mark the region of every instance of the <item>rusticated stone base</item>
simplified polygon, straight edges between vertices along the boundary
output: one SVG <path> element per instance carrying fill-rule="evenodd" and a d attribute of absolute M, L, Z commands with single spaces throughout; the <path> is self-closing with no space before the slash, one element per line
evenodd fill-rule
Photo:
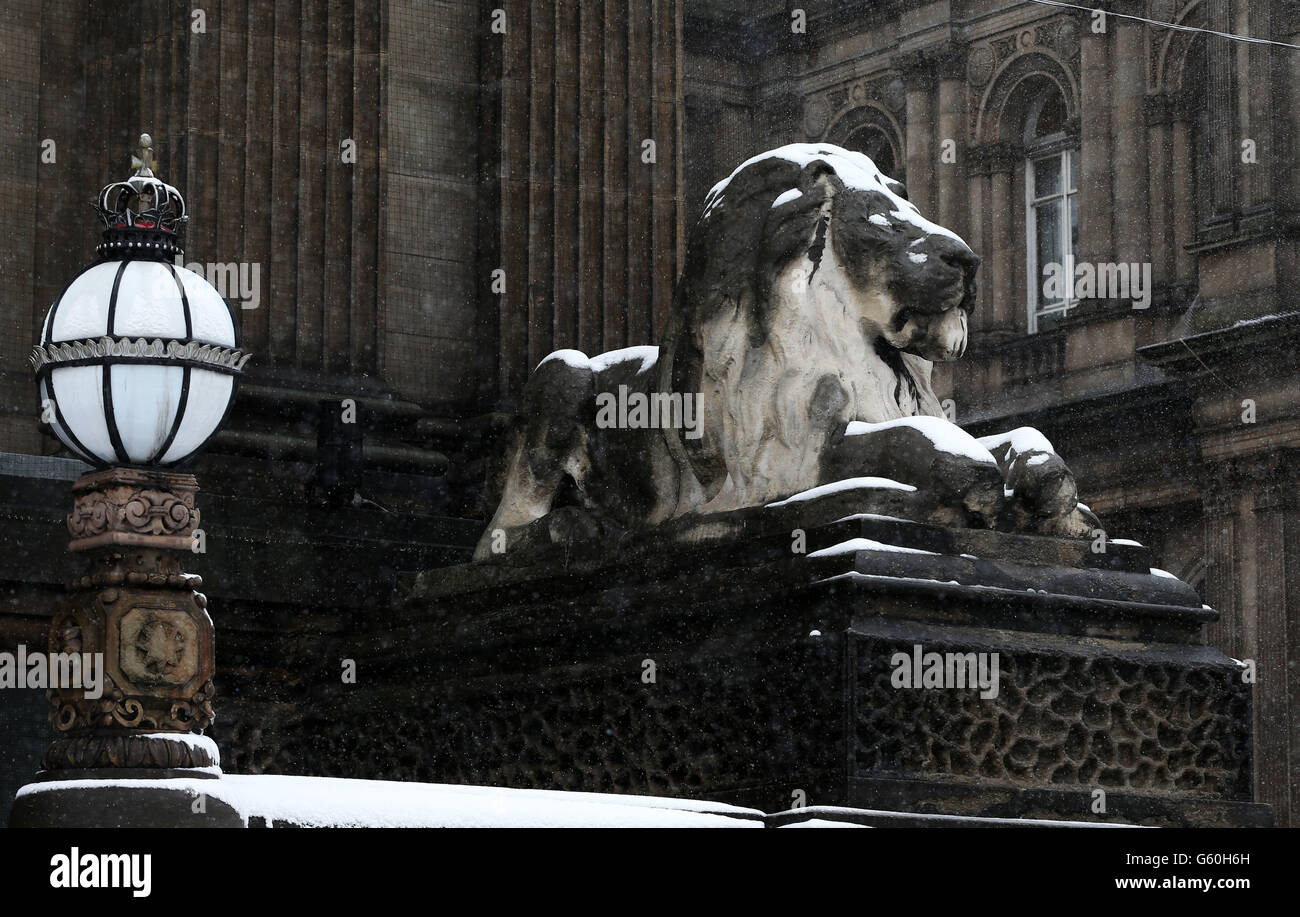
<path fill-rule="evenodd" d="M 576 561 L 568 569 L 520 570 L 463 567 L 425 573 L 398 620 L 378 620 L 372 633 L 337 649 L 358 662 L 357 684 L 317 683 L 305 719 L 270 739 L 276 758 L 300 773 L 692 797 L 779 811 L 800 803 L 976 817 L 1024 817 L 1162 825 L 1249 825 L 1270 823 L 1270 810 L 1251 799 L 1250 691 L 1237 664 L 1201 643 L 1203 624 L 1214 616 L 1184 583 L 1150 573 L 1145 550 L 1127 546 L 1093 557 L 1075 543 L 858 518 L 807 528 L 807 555 L 791 555 L 789 534 L 732 536 L 690 545 Z M 998 653 L 1000 684 L 995 698 L 965 688 L 895 688 L 892 659 L 919 645 L 927 652 Z M 854 537 L 915 549 L 914 553 L 861 549 L 808 556 Z M 236 726 L 227 758 L 246 758 Z M 1070 555 L 1076 567 L 1043 562 Z"/>

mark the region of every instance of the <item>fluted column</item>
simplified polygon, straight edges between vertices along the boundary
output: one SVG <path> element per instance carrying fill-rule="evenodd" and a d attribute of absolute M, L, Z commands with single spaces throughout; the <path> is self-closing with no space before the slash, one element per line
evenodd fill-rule
<path fill-rule="evenodd" d="M 1096 34 L 1091 31 L 1088 18 L 1084 18 L 1081 25 L 1080 40 L 1080 118 L 1081 126 L 1080 201 L 1080 231 L 1079 248 L 1081 260 L 1095 263 L 1112 261 L 1112 215 L 1115 208 L 1112 199 L 1111 175 L 1113 170 L 1111 142 L 1111 80 L 1109 47 L 1110 33 Z"/>
<path fill-rule="evenodd" d="M 491 207 L 480 223 L 479 245 L 485 267 L 500 266 L 505 272 L 504 292 L 494 291 L 487 276 L 479 278 L 480 315 L 485 326 L 496 332 L 483 334 L 482 358 L 497 362 L 496 391 L 483 393 L 498 406 L 509 406 L 538 360 L 557 348 L 580 347 L 589 353 L 655 342 L 670 304 L 683 236 L 684 169 L 682 157 L 681 0 L 610 0 L 599 6 L 515 2 L 505 4 L 509 24 L 507 34 L 483 39 L 501 49 L 484 58 L 483 84 L 500 87 L 481 108 L 480 160 L 491 164 L 478 188 Z"/>
<path fill-rule="evenodd" d="M 907 166 L 907 183 L 910 200 L 924 213 L 933 213 L 935 209 L 935 184 L 936 162 L 933 140 L 936 83 L 932 58 L 920 52 L 910 52 L 895 59 L 906 89 L 906 121 L 905 154 Z"/>
<path fill-rule="evenodd" d="M 1206 45 L 1208 69 L 1205 91 L 1210 123 L 1207 140 L 1210 146 L 1209 165 L 1207 179 L 1213 208 L 1208 220 L 1213 223 L 1229 221 L 1237 203 L 1235 158 L 1239 140 L 1235 119 L 1234 80 L 1234 56 L 1236 52 L 1233 42 L 1213 41 Z M 1231 31 L 1230 0 L 1205 0 L 1209 28 L 1225 32 Z"/>
<path fill-rule="evenodd" d="M 1159 288 L 1171 282 L 1176 268 L 1173 246 L 1172 215 L 1171 211 L 1172 187 L 1179 178 L 1170 174 L 1171 149 L 1171 103 L 1167 94 L 1148 96 L 1145 103 L 1147 148 L 1149 171 L 1148 211 L 1147 215 L 1150 238 L 1153 283 Z"/>
<path fill-rule="evenodd" d="M 938 138 L 939 148 L 936 152 L 937 174 L 937 218 L 939 223 L 963 235 L 967 232 L 967 193 L 964 162 L 966 156 L 965 115 L 965 49 L 957 44 L 945 48 L 936 55 L 936 70 L 938 77 Z M 950 141 L 954 144 L 955 162 L 946 162 L 943 156 L 943 146 Z"/>
<path fill-rule="evenodd" d="M 1257 525 L 1257 555 L 1256 644 L 1252 652 L 1256 663 L 1257 687 L 1254 694 L 1256 781 L 1258 801 L 1273 804 L 1279 827 L 1294 825 L 1300 803 L 1300 770 L 1288 767 L 1300 750 L 1300 672 L 1287 665 L 1300 645 L 1300 494 L 1296 487 L 1297 470 L 1294 458 L 1289 455 L 1278 464 L 1276 479 L 1256 491 L 1254 509 Z"/>
<path fill-rule="evenodd" d="M 1219 620 L 1207 626 L 1207 642 L 1231 656 L 1238 657 L 1244 652 L 1240 616 L 1238 556 L 1238 531 L 1240 524 L 1241 496 L 1234 490 L 1211 490 L 1203 497 L 1204 527 L 1204 553 L 1206 564 L 1205 594 L 1207 603 L 1219 613 Z"/>
<path fill-rule="evenodd" d="M 1193 133 L 1194 108 L 1201 103 L 1189 92 L 1182 92 L 1171 100 L 1171 148 L 1170 177 L 1172 185 L 1172 233 L 1174 253 L 1175 279 L 1182 282 L 1191 280 L 1196 268 L 1195 256 L 1185 248 L 1194 241 L 1196 229 L 1195 190 L 1194 184 L 1195 172 Z"/>
<path fill-rule="evenodd" d="M 1018 156 L 1015 146 L 1009 143 L 1000 142 L 987 148 L 986 155 L 990 178 L 990 203 L 986 244 L 992 260 L 992 294 L 990 304 L 991 321 L 990 330 L 1012 332 L 1020 326 L 1014 308 L 1017 299 L 1014 287 L 1014 260 L 1018 249 L 1017 240 L 1020 234 L 1015 224 L 1012 191 L 1015 166 Z"/>
<path fill-rule="evenodd" d="M 1293 91 L 1287 94 L 1283 117 L 1278 124 L 1278 154 L 1287 162 L 1295 162 L 1300 154 L 1300 96 Z M 1291 209 L 1300 209 L 1300 170 L 1289 168 L 1281 170 L 1275 177 L 1280 186 L 1276 195 L 1278 202 Z M 1283 56 L 1277 71 L 1281 84 L 1290 87 L 1300 86 L 1300 54 L 1288 53 Z M 1291 7 L 1289 20 L 1280 25 L 1279 39 L 1294 44 L 1300 44 L 1300 9 Z"/>
<path fill-rule="evenodd" d="M 1241 82 L 1253 90 L 1244 96 L 1244 110 L 1238 113 L 1239 141 L 1248 138 L 1256 143 L 1256 163 L 1242 165 L 1242 205 L 1248 211 L 1268 211 L 1274 203 L 1273 177 L 1279 160 L 1274 131 L 1278 111 L 1277 96 L 1295 93 L 1295 84 L 1278 81 L 1275 76 L 1274 60 L 1278 50 L 1258 43 L 1237 48 Z M 1272 36 L 1275 25 L 1282 25 L 1281 4 L 1256 2 L 1238 5 L 1237 33 L 1257 36 Z M 1240 145 L 1236 153 L 1240 163 Z"/>
<path fill-rule="evenodd" d="M 1115 260 L 1140 263 L 1150 261 L 1149 236 L 1149 216 L 1142 204 L 1150 196 L 1144 106 L 1146 78 L 1146 57 L 1143 46 L 1143 25 L 1128 19 L 1115 19 L 1110 26 L 1115 32 L 1115 57 L 1112 63 L 1112 89 L 1109 99 L 1113 124 L 1114 153 L 1112 163 Z"/>
<path fill-rule="evenodd" d="M 1020 155 L 1017 145 L 999 141 L 970 148 L 967 154 L 967 183 L 970 211 L 968 242 L 983 260 L 979 277 L 979 298 L 973 320 L 975 330 L 1004 335 L 1014 333 L 1016 326 L 1014 311 L 1015 296 L 1013 259 L 1016 255 L 1019 233 L 1014 224 L 1012 190 L 1015 165 Z"/>
<path fill-rule="evenodd" d="M 967 157 L 967 175 L 965 184 L 969 202 L 969 217 L 966 238 L 973 251 L 984 260 L 978 276 L 976 307 L 970 318 L 973 331 L 981 331 L 991 324 L 989 282 L 992 273 L 984 228 L 988 183 L 988 173 L 983 163 L 973 159 L 973 149 Z"/>

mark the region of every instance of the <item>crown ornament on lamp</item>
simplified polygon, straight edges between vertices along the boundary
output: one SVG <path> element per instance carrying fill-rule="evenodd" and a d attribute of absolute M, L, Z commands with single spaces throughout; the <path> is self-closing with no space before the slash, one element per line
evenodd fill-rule
<path fill-rule="evenodd" d="M 140 153 L 131 157 L 134 174 L 128 179 L 106 185 L 92 203 L 105 227 L 104 241 L 96 250 L 102 255 L 120 252 L 151 250 L 170 255 L 182 253 L 175 243 L 175 234 L 188 220 L 183 197 L 175 187 L 157 178 L 152 170 L 154 165 L 152 139 L 146 132 L 139 137 Z"/>
<path fill-rule="evenodd" d="M 176 235 L 188 220 L 181 192 L 155 175 L 151 136 L 140 135 L 140 153 L 131 157 L 135 171 L 128 179 L 106 185 L 92 203 L 104 226 L 98 260 L 78 274 L 51 305 L 30 360 L 37 379 L 43 414 L 54 434 L 73 454 L 95 466 L 165 467 L 179 465 L 196 455 L 221 425 L 234 399 L 237 379 L 250 355 L 238 348 L 232 312 L 218 291 L 205 278 L 170 260 L 183 254 Z"/>

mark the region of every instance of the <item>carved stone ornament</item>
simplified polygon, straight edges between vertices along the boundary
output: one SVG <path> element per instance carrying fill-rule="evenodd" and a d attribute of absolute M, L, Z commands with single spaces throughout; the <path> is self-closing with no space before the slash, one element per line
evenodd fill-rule
<path fill-rule="evenodd" d="M 815 138 L 820 137 L 830 123 L 831 112 L 828 103 L 823 99 L 817 98 L 809 101 L 805 107 L 804 118 L 804 131 L 810 137 Z"/>
<path fill-rule="evenodd" d="M 200 578 L 181 571 L 181 559 L 190 556 L 190 534 L 199 521 L 194 501 L 197 485 L 192 476 L 155 470 L 112 468 L 82 476 L 74 485 L 75 508 L 68 520 L 72 549 L 85 552 L 89 572 L 70 583 L 70 595 L 55 614 L 49 632 L 50 657 L 78 661 L 79 681 L 49 686 L 51 723 L 59 734 L 44 756 L 46 769 L 211 767 L 217 763 L 210 743 L 188 740 L 185 735 L 207 729 L 213 722 L 214 632 Z"/>
<path fill-rule="evenodd" d="M 896 77 L 882 88 L 882 99 L 891 112 L 900 113 L 904 109 L 906 102 L 906 86 L 901 78 Z"/>
<path fill-rule="evenodd" d="M 989 82 L 996 66 L 996 56 L 993 50 L 987 44 L 973 47 L 967 58 L 967 76 L 973 87 L 983 87 Z"/>
<path fill-rule="evenodd" d="M 74 486 L 74 507 L 67 519 L 68 532 L 72 535 L 71 550 L 81 551 L 107 544 L 150 546 L 188 549 L 193 531 L 199 526 L 199 512 L 195 507 L 196 483 L 192 475 L 163 472 L 149 472 L 127 468 L 112 468 L 83 476 Z"/>

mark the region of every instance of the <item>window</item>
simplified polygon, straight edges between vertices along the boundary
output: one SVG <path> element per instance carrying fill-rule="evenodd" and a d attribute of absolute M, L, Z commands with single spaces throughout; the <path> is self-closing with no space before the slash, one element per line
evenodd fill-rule
<path fill-rule="evenodd" d="M 1074 268 L 1078 254 L 1078 150 L 1071 147 L 1064 129 L 1067 114 L 1059 93 L 1054 86 L 1040 94 L 1030 108 L 1026 131 L 1026 236 L 1028 299 L 1028 331 L 1032 333 L 1049 329 L 1079 303 L 1074 294 Z"/>
<path fill-rule="evenodd" d="M 1029 332 L 1045 330 L 1077 304 L 1074 294 L 1074 266 L 1078 256 L 1077 241 L 1078 232 L 1077 151 L 1065 150 L 1047 156 L 1031 159 L 1027 167 L 1028 197 L 1026 206 L 1029 261 Z"/>
<path fill-rule="evenodd" d="M 902 165 L 895 157 L 893 146 L 884 130 L 873 124 L 868 124 L 854 130 L 846 139 L 842 145 L 848 149 L 866 154 L 875 164 L 879 170 L 887 176 L 901 182 L 905 181 Z"/>

